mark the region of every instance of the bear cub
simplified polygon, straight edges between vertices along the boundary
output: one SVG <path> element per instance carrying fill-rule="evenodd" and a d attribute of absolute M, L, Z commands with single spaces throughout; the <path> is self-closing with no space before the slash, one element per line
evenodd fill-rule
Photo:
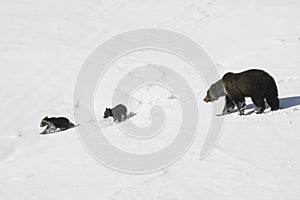
<path fill-rule="evenodd" d="M 122 105 L 124 104 L 120 104 L 118 105 L 113 108 L 106 108 L 106 110 L 105 110 L 103 118 L 107 118 L 111 116 L 115 122 L 118 121 L 116 122 L 121 122 L 127 119 L 128 115 L 127 117 L 127 110 L 126 106 Z"/>
<path fill-rule="evenodd" d="M 40 125 L 40 127 L 42 127 L 46 126 L 46 129 L 40 134 L 45 134 L 54 132 L 58 129 L 62 130 L 60 131 L 66 130 L 70 128 L 72 128 L 76 126 L 68 120 L 68 119 L 64 117 L 60 117 L 56 118 L 54 117 L 50 118 L 49 119 L 47 115 L 41 122 Z"/>
<path fill-rule="evenodd" d="M 262 70 L 256 69 L 252 69 L 239 73 L 234 73 L 230 72 L 225 74 L 222 79 L 211 85 L 207 92 L 206 98 L 202 99 L 206 102 L 212 102 L 216 100 L 221 96 L 225 96 L 225 105 L 222 114 L 226 114 L 231 112 L 235 106 L 238 108 L 240 116 L 244 114 L 244 110 L 246 106 L 245 97 L 250 97 L 256 107 L 256 113 L 259 114 L 264 112 L 265 108 L 265 100 L 266 100 L 272 111 L 280 109 L 279 103 L 277 86 L 273 77 L 266 72 Z"/>

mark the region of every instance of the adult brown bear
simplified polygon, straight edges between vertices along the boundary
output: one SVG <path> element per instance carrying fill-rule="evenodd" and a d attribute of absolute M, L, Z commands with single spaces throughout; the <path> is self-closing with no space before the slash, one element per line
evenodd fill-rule
<path fill-rule="evenodd" d="M 222 79 L 211 85 L 204 100 L 206 102 L 211 102 L 217 100 L 220 96 L 225 96 L 225 106 L 223 110 L 223 114 L 229 113 L 236 105 L 238 109 L 241 116 L 244 114 L 244 110 L 246 106 L 245 101 L 245 97 L 250 97 L 257 108 L 255 112 L 259 114 L 264 112 L 265 108 L 265 98 L 272 110 L 277 110 L 280 108 L 279 103 L 277 86 L 273 77 L 266 72 L 262 70 L 255 69 L 251 69 L 240 73 L 234 73 L 230 72 L 225 74 Z"/>

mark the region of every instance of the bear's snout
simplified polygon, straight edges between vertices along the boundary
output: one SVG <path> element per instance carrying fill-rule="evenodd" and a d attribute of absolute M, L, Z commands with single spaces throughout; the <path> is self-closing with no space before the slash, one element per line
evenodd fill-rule
<path fill-rule="evenodd" d="M 206 103 L 210 102 L 210 98 L 207 96 L 203 99 Z"/>

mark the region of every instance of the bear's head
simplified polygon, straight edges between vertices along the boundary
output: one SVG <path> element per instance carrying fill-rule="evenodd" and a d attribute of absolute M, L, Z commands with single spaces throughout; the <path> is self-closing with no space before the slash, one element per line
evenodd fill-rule
<path fill-rule="evenodd" d="M 210 86 L 210 88 L 208 89 L 206 97 L 203 100 L 206 102 L 212 102 L 218 100 L 219 97 L 224 96 L 225 96 L 225 89 L 222 79 L 218 81 Z"/>
<path fill-rule="evenodd" d="M 41 127 L 43 127 L 49 124 L 50 123 L 46 120 L 48 120 L 48 116 L 47 116 L 41 121 L 40 126 Z"/>
<path fill-rule="evenodd" d="M 208 103 L 209 102 L 213 101 L 211 100 L 211 96 L 209 91 L 208 89 L 207 94 L 203 100 Z"/>
<path fill-rule="evenodd" d="M 108 118 L 109 116 L 113 116 L 112 111 L 113 110 L 109 108 L 105 108 L 107 109 L 105 110 L 103 118 Z"/>

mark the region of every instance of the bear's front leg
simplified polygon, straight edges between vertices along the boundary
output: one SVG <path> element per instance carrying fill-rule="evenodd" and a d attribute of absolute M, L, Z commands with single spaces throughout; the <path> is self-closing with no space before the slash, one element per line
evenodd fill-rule
<path fill-rule="evenodd" d="M 225 104 L 224 108 L 222 112 L 223 115 L 230 113 L 234 108 L 235 106 L 234 102 L 226 95 L 225 98 Z"/>
<path fill-rule="evenodd" d="M 47 125 L 46 129 L 40 134 L 48 134 L 52 132 L 50 132 L 51 130 L 51 126 L 49 125 Z"/>
<path fill-rule="evenodd" d="M 244 111 L 246 107 L 246 105 L 245 101 L 243 102 L 238 102 L 236 105 L 239 111 L 239 115 L 244 115 L 245 114 Z"/>
<path fill-rule="evenodd" d="M 118 114 L 115 114 L 113 117 L 115 123 L 119 123 L 122 122 L 122 116 Z"/>
<path fill-rule="evenodd" d="M 43 134 L 48 134 L 49 132 L 47 128 L 42 132 L 39 134 L 45 135 Z"/>
<path fill-rule="evenodd" d="M 119 116 L 118 119 L 118 123 L 121 123 L 122 121 L 122 116 Z"/>
<path fill-rule="evenodd" d="M 234 103 L 236 107 L 237 105 L 237 107 L 239 111 L 239 115 L 244 115 L 244 111 L 246 107 L 245 98 L 244 96 L 243 98 L 243 96 L 239 94 L 235 94 L 235 95 L 230 96 L 230 98 Z"/>
<path fill-rule="evenodd" d="M 56 131 L 57 127 L 53 124 L 51 124 L 48 129 L 48 133 L 52 133 Z"/>

